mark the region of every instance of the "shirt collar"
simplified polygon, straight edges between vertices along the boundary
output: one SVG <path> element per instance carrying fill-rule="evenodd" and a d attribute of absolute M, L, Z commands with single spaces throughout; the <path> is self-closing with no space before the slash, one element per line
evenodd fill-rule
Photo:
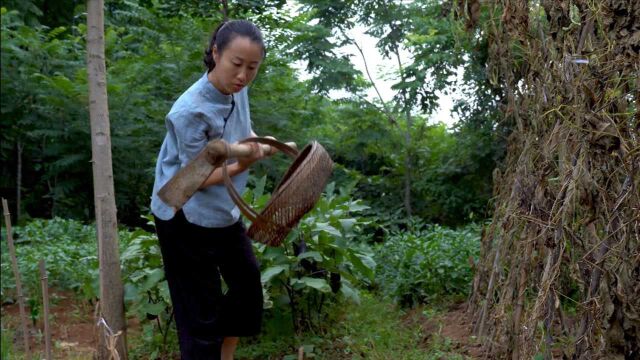
<path fill-rule="evenodd" d="M 218 103 L 225 104 L 231 104 L 233 97 L 232 95 L 228 95 L 224 94 L 217 89 L 214 85 L 209 82 L 206 71 L 203 76 L 200 80 L 201 84 L 201 87 L 206 98 Z"/>

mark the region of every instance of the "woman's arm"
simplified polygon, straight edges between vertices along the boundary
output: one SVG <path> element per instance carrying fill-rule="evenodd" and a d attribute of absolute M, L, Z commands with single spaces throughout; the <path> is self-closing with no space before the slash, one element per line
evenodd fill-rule
<path fill-rule="evenodd" d="M 265 154 L 261 146 L 256 143 L 249 143 L 253 151 L 251 155 L 246 157 L 238 158 L 236 163 L 227 165 L 227 169 L 229 177 L 233 177 L 246 170 L 255 162 L 271 154 Z M 220 167 L 215 169 L 207 179 L 200 185 L 199 189 L 203 189 L 212 185 L 215 185 L 223 183 L 223 174 L 222 167 Z"/>
<path fill-rule="evenodd" d="M 260 145 L 256 143 L 248 143 L 252 146 L 253 150 L 252 156 L 241 158 L 239 158 L 237 162 L 226 166 L 230 178 L 246 170 L 255 162 L 263 158 L 273 155 L 278 150 L 273 147 L 271 149 L 268 153 L 265 153 Z M 223 178 L 222 167 L 215 169 L 199 188 L 199 189 L 203 189 L 212 185 L 215 185 L 223 183 Z M 251 133 L 251 137 L 258 137 L 252 129 Z M 275 137 L 267 136 L 267 138 L 275 139 Z"/>
<path fill-rule="evenodd" d="M 215 185 L 223 183 L 223 175 L 222 168 L 218 166 L 211 174 L 203 183 L 198 189 L 203 189 L 213 185 Z M 227 169 L 229 177 L 232 177 L 246 170 L 247 169 L 243 167 L 237 162 L 227 166 Z"/>

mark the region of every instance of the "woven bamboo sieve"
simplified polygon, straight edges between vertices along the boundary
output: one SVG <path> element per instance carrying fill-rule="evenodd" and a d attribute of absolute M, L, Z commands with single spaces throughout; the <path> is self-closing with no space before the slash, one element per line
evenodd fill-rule
<path fill-rule="evenodd" d="M 300 152 L 276 140 L 265 138 L 249 138 L 242 142 L 254 142 L 267 144 L 275 147 L 295 159 L 277 186 L 263 210 L 259 214 L 247 204 L 237 192 L 226 171 L 226 161 L 223 166 L 224 181 L 230 196 L 240 210 L 252 223 L 247 233 L 249 237 L 256 241 L 272 246 L 279 246 L 304 215 L 311 210 L 319 199 L 328 181 L 332 171 L 333 163 L 328 153 L 318 142 L 314 141 L 309 144 Z"/>

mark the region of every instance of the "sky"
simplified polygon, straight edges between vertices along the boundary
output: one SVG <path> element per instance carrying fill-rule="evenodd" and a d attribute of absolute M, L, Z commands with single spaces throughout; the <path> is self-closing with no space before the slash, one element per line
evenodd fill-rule
<path fill-rule="evenodd" d="M 397 68 L 396 61 L 383 58 L 376 48 L 376 39 L 366 34 L 363 27 L 358 26 L 348 32 L 358 44 L 366 57 L 367 65 L 371 74 L 382 97 L 386 101 L 390 101 L 395 93 L 390 87 L 395 81 L 388 79 L 390 73 L 394 72 Z M 453 95 L 440 94 L 439 107 L 430 117 L 429 123 L 433 124 L 441 122 L 445 124 L 449 128 L 455 124 L 457 120 L 451 110 L 453 107 Z M 340 49 L 340 54 L 351 55 L 351 59 L 356 69 L 361 71 L 366 78 L 366 70 L 362 56 L 354 44 L 350 44 Z M 306 79 L 310 77 L 305 71 L 305 65 L 301 63 L 295 65 L 302 79 Z M 329 92 L 329 96 L 333 98 L 340 98 L 350 95 L 345 91 L 342 90 Z M 378 100 L 378 95 L 372 86 L 367 93 L 368 100 Z M 401 52 L 400 57 L 404 61 L 408 61 L 409 53 L 405 52 Z"/>
<path fill-rule="evenodd" d="M 383 99 L 387 101 L 391 99 L 395 93 L 391 88 L 394 81 L 384 79 L 388 73 L 397 69 L 396 60 L 384 59 L 375 47 L 377 40 L 365 33 L 365 27 L 357 26 L 349 32 L 349 33 L 362 49 L 366 59 L 366 63 L 372 76 L 374 79 Z M 453 105 L 453 99 L 451 95 L 447 95 L 441 94 L 439 98 L 439 108 L 431 116 L 430 123 L 436 123 L 441 122 L 450 127 L 457 121 L 451 113 Z M 363 57 L 358 51 L 355 45 L 350 44 L 341 49 L 342 53 L 353 55 L 351 58 L 354 66 L 366 76 L 366 72 Z M 368 95 L 368 99 L 378 99 L 375 89 L 369 88 Z M 400 52 L 402 62 L 408 61 L 409 55 L 407 52 Z"/>
<path fill-rule="evenodd" d="M 396 60 L 384 59 L 375 46 L 377 40 L 365 33 L 365 28 L 361 26 L 357 26 L 349 31 L 349 35 L 359 44 L 366 58 L 366 63 L 380 93 L 382 98 L 386 101 L 390 100 L 393 96 L 394 92 L 391 88 L 394 82 L 393 80 L 388 80 L 388 74 L 397 70 Z M 451 112 L 453 105 L 453 95 L 439 94 L 439 108 L 430 116 L 429 123 L 433 124 L 441 122 L 445 124 L 450 128 L 455 124 L 457 120 Z M 355 45 L 350 44 L 340 49 L 341 53 L 351 55 L 351 59 L 356 69 L 362 72 L 366 78 L 366 72 L 364 62 Z M 309 78 L 309 74 L 304 73 L 305 65 L 301 63 L 295 65 L 302 79 Z M 348 96 L 345 91 L 334 91 L 328 95 L 337 98 Z M 294 1 L 287 4 L 293 14 L 298 11 L 299 5 Z M 375 90 L 372 86 L 368 91 L 368 99 L 372 100 L 378 98 Z M 401 51 L 401 59 L 403 62 L 408 61 L 409 53 Z"/>

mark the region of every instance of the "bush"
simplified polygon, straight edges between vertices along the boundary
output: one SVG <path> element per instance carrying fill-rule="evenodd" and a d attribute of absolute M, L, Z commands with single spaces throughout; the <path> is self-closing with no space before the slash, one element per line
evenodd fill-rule
<path fill-rule="evenodd" d="M 359 214 L 368 207 L 353 199 L 351 193 L 353 185 L 339 188 L 336 192 L 333 183 L 327 186 L 326 190 L 313 211 L 306 215 L 280 247 L 267 247 L 262 244 L 254 243 L 254 249 L 261 266 L 263 290 L 265 296 L 266 324 L 267 333 L 272 326 L 273 332 L 280 335 L 284 332 L 323 331 L 331 321 L 334 310 L 344 300 L 359 302 L 358 285 L 370 283 L 373 279 L 375 266 L 370 249 L 357 239 L 361 234 L 365 222 Z M 244 198 L 255 208 L 259 208 L 265 204 L 269 196 L 264 194 L 265 177 L 255 181 L 255 186 L 246 192 Z"/>
<path fill-rule="evenodd" d="M 430 225 L 420 224 L 409 231 L 403 232 L 394 232 L 389 235 L 384 243 L 377 248 L 375 260 L 378 265 L 376 273 L 377 280 L 384 294 L 391 297 L 402 306 L 412 306 L 416 304 L 426 302 L 438 296 L 447 295 L 464 295 L 468 293 L 472 277 L 472 272 L 469 258 L 477 258 L 479 254 L 480 234 L 480 225 L 469 225 L 459 230 L 455 230 L 437 225 Z"/>
<path fill-rule="evenodd" d="M 24 226 L 14 228 L 14 239 L 19 270 L 21 274 L 25 296 L 37 302 L 40 297 L 40 277 L 38 264 L 41 259 L 45 260 L 50 286 L 54 288 L 71 290 L 82 295 L 86 298 L 96 297 L 97 291 L 97 284 L 94 280 L 98 274 L 97 246 L 95 238 L 95 227 L 82 224 L 78 221 L 56 218 L 49 220 L 36 219 Z M 7 245 L 3 232 L 1 272 L 2 282 L 1 288 L 2 302 L 12 302 L 16 300 L 15 281 Z"/>
<path fill-rule="evenodd" d="M 357 240 L 365 223 L 359 214 L 368 207 L 351 198 L 351 187 L 344 187 L 337 190 L 330 184 L 314 210 L 305 217 L 281 247 L 268 247 L 254 242 L 255 253 L 261 265 L 263 290 L 265 297 L 266 319 L 265 332 L 277 336 L 287 331 L 323 330 L 332 321 L 338 307 L 346 300 L 359 302 L 358 285 L 372 283 L 374 265 L 370 248 Z M 25 293 L 35 307 L 40 303 L 38 262 L 42 258 L 46 259 L 50 286 L 58 290 L 71 290 L 86 300 L 94 300 L 99 296 L 97 246 L 94 226 L 71 220 L 55 218 L 51 220 L 34 220 L 22 227 L 14 227 L 18 264 L 23 280 Z M 136 353 L 145 358 L 167 355 L 175 351 L 177 342 L 168 287 L 165 279 L 157 236 L 141 229 L 119 231 L 120 256 L 127 314 L 139 317 L 142 328 L 140 343 L 136 343 Z M 2 302 L 15 299 L 15 284 L 5 240 L 2 244 Z M 269 196 L 262 193 L 266 182 L 264 177 L 256 181 L 256 186 L 244 195 L 256 208 L 264 204 Z M 152 218 L 147 216 L 148 225 L 153 225 Z"/>

